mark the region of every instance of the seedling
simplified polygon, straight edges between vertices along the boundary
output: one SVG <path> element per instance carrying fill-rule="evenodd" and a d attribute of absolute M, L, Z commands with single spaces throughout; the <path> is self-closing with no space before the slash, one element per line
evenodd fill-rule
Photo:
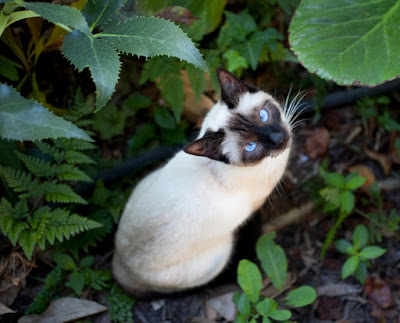
<path fill-rule="evenodd" d="M 342 280 L 353 274 L 360 283 L 364 283 L 367 276 L 367 269 L 369 265 L 369 260 L 378 258 L 384 254 L 386 250 L 377 246 L 371 246 L 367 245 L 369 236 L 366 227 L 362 225 L 359 225 L 354 229 L 352 242 L 344 239 L 340 239 L 335 242 L 336 248 L 338 251 L 349 256 L 342 268 Z"/>

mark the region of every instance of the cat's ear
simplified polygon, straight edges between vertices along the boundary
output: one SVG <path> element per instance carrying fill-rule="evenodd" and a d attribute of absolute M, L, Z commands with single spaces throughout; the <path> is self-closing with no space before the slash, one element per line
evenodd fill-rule
<path fill-rule="evenodd" d="M 233 109 L 238 103 L 240 96 L 245 93 L 249 92 L 253 93 L 258 91 L 257 89 L 249 85 L 243 81 L 236 78 L 233 74 L 226 70 L 222 68 L 217 68 L 217 75 L 218 81 L 220 85 L 221 91 L 221 100 L 227 104 L 228 108 Z"/>
<path fill-rule="evenodd" d="M 183 149 L 186 153 L 194 155 L 199 156 L 207 157 L 211 159 L 228 163 L 226 156 L 222 152 L 222 148 L 221 146 L 224 139 L 225 135 L 224 131 L 216 131 L 218 132 L 207 131 L 203 137 L 196 140 L 186 145 Z"/>

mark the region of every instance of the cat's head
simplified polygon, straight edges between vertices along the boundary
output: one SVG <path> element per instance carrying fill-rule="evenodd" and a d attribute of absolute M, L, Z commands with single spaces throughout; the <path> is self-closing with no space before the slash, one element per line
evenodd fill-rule
<path fill-rule="evenodd" d="M 184 151 L 189 154 L 206 157 L 229 164 L 244 166 L 257 164 L 267 157 L 277 157 L 284 151 L 290 148 L 291 138 L 289 121 L 278 102 L 273 99 L 270 95 L 238 79 L 231 73 L 219 67 L 217 74 L 221 90 L 221 99 L 208 113 L 203 123 L 198 139 L 184 147 Z"/>

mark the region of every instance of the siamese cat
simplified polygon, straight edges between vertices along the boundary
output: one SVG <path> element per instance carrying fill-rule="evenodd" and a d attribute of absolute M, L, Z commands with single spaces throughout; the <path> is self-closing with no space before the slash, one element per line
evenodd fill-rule
<path fill-rule="evenodd" d="M 203 122 L 198 138 L 183 148 L 166 165 L 150 174 L 137 185 L 126 204 L 115 238 L 115 251 L 112 264 L 114 276 L 124 289 L 137 296 L 155 293 L 168 293 L 187 289 L 205 284 L 218 275 L 229 261 L 233 246 L 235 230 L 261 206 L 282 177 L 288 160 L 291 147 L 291 122 L 298 104 L 285 102 L 284 109 L 268 94 L 238 79 L 232 73 L 220 68 L 216 72 L 221 90 L 221 99 L 209 112 Z"/>

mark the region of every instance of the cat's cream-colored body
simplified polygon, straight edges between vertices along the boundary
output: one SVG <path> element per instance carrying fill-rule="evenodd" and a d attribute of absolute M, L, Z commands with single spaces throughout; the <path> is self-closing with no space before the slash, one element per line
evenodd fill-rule
<path fill-rule="evenodd" d="M 180 150 L 166 165 L 150 174 L 139 183 L 131 195 L 123 213 L 116 236 L 113 264 L 114 275 L 123 288 L 135 294 L 145 292 L 169 292 L 182 290 L 204 284 L 211 280 L 227 265 L 232 249 L 235 230 L 256 210 L 262 205 L 282 176 L 289 156 L 290 144 L 278 156 L 274 157 L 266 157 L 258 163 L 248 166 L 241 166 L 228 164 L 205 157 L 199 157 Z M 219 101 L 211 110 L 204 121 L 199 137 L 202 137 L 207 129 L 218 130 L 227 123 L 228 107 Z M 272 98 L 264 92 L 254 93 L 247 93 L 241 98 L 237 109 L 245 111 L 249 105 L 254 106 Z M 235 140 L 227 136 L 222 145 L 231 160 L 235 158 L 234 151 Z"/>

